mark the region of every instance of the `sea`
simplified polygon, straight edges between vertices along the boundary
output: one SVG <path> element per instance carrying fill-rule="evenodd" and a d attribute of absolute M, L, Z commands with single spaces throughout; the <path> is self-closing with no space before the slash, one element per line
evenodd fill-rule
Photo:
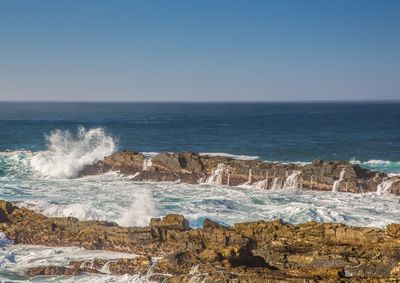
<path fill-rule="evenodd" d="M 384 227 L 388 223 L 400 223 L 400 197 L 377 193 L 353 194 L 347 193 L 307 191 L 295 188 L 284 190 L 263 190 L 246 187 L 229 187 L 211 183 L 195 185 L 164 182 L 134 182 L 116 172 L 112 172 L 97 176 L 78 178 L 78 173 L 85 165 L 95 162 L 116 151 L 133 150 L 151 156 L 159 152 L 194 151 L 202 154 L 227 156 L 237 159 L 258 160 L 306 164 L 316 159 L 348 161 L 370 169 L 400 175 L 400 102 L 266 103 L 33 103 L 0 102 L 0 199 L 12 201 L 46 215 L 56 217 L 71 216 L 83 220 L 108 220 L 123 226 L 146 226 L 150 219 L 170 213 L 181 213 L 189 220 L 192 227 L 201 227 L 206 217 L 227 225 L 242 221 L 279 219 L 294 224 L 308 221 L 331 222 L 370 227 Z M 147 276 L 132 275 L 114 276 L 103 270 L 104 275 L 90 275 L 32 278 L 23 275 L 26 268 L 44 265 L 66 265 L 68 261 L 81 259 L 89 262 L 95 258 L 114 260 L 135 255 L 102 251 L 87 251 L 77 247 L 46 247 L 14 244 L 0 233 L 0 282 L 148 282 L 151 269 Z"/>

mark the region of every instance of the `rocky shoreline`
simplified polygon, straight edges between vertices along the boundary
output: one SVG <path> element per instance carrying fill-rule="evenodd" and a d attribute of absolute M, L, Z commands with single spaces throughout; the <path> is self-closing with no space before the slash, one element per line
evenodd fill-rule
<path fill-rule="evenodd" d="M 191 229 L 183 215 L 170 214 L 160 219 L 154 218 L 147 227 L 121 227 L 114 223 L 102 221 L 79 221 L 74 218 L 49 218 L 23 207 L 18 207 L 9 202 L 0 201 L 0 231 L 17 244 L 27 244 L 51 246 L 76 246 L 88 249 L 99 249 L 135 253 L 137 257 L 107 262 L 103 259 L 96 259 L 89 264 L 85 262 L 70 262 L 68 266 L 44 266 L 25 269 L 25 274 L 32 277 L 50 275 L 78 275 L 82 273 L 111 274 L 147 274 L 151 280 L 158 282 L 231 282 L 235 279 L 239 282 L 349 282 L 391 280 L 400 279 L 400 224 L 390 224 L 384 229 L 353 227 L 340 224 L 308 222 L 303 224 L 295 225 L 274 221 L 270 222 L 260 221 L 236 224 L 232 227 L 226 227 L 207 219 L 201 229 Z"/>
<path fill-rule="evenodd" d="M 24 272 L 27 277 L 68 275 L 75 276 L 83 273 L 98 274 L 138 274 L 156 282 L 354 282 L 381 282 L 400 280 L 400 224 L 391 224 L 384 228 L 353 227 L 343 224 L 308 222 L 296 225 L 275 221 L 258 221 L 235 224 L 231 227 L 223 226 L 209 219 L 204 220 L 203 228 L 193 230 L 183 215 L 171 214 L 151 220 L 147 227 L 122 227 L 113 222 L 101 221 L 80 221 L 73 217 L 56 218 L 48 217 L 15 203 L 0 200 L 0 231 L 16 244 L 27 244 L 57 247 L 79 247 L 91 250 L 104 250 L 128 253 L 135 257 L 112 260 L 97 258 L 89 262 L 72 260 L 67 266 L 41 266 L 26 268 Z M 301 189 L 358 193 L 374 192 L 400 195 L 400 177 L 362 168 L 358 165 L 343 161 L 331 162 L 318 160 L 308 164 L 285 164 L 252 160 L 238 160 L 222 156 L 208 156 L 189 152 L 177 153 L 161 153 L 150 157 L 132 150 L 114 153 L 95 163 L 84 167 L 78 177 L 101 174 L 115 170 L 133 181 L 165 181 L 195 184 L 203 183 L 244 187 L 249 189 L 276 190 L 295 188 Z"/>
<path fill-rule="evenodd" d="M 304 165 L 267 162 L 256 160 L 238 160 L 227 157 L 202 155 L 190 152 L 174 153 L 160 153 L 150 158 L 140 153 L 132 151 L 124 151 L 114 153 L 95 163 L 84 167 L 78 176 L 96 175 L 112 171 L 117 171 L 125 175 L 130 176 L 132 181 L 168 181 L 194 184 L 203 183 L 211 183 L 232 186 L 241 186 L 258 189 L 276 189 L 297 188 L 313 190 L 347 192 L 355 193 L 372 192 L 400 194 L 400 176 L 390 177 L 387 173 L 373 171 L 362 168 L 358 165 L 343 161 L 326 161 L 316 160 L 309 164 Z"/>

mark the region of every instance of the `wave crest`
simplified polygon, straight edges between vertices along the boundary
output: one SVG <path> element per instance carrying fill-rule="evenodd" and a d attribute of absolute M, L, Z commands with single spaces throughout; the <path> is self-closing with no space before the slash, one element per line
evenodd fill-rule
<path fill-rule="evenodd" d="M 31 162 L 32 168 L 42 176 L 58 178 L 71 178 L 76 177 L 81 169 L 86 165 L 101 160 L 106 156 L 114 152 L 117 148 L 116 143 L 112 137 L 106 134 L 103 128 L 94 128 L 87 130 L 83 127 L 79 127 L 76 136 L 70 132 L 57 129 L 46 136 L 48 146 L 48 150 L 39 152 L 32 157 Z"/>
<path fill-rule="evenodd" d="M 259 156 L 243 155 L 232 154 L 228 153 L 220 152 L 201 152 L 200 155 L 207 156 L 212 156 L 210 157 L 219 156 L 226 157 L 239 160 L 255 160 L 259 159 Z"/>

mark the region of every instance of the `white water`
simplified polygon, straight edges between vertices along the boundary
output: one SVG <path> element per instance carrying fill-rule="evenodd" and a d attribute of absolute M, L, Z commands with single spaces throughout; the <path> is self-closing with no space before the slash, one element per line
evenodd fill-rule
<path fill-rule="evenodd" d="M 110 173 L 99 176 L 65 179 L 76 176 L 77 172 L 85 165 L 99 160 L 116 149 L 115 142 L 100 129 L 82 130 L 74 137 L 71 133 L 57 131 L 48 136 L 49 149 L 43 152 L 17 151 L 0 153 L 0 170 L 4 170 L 0 178 L 0 198 L 15 201 L 21 201 L 18 205 L 23 205 L 49 216 L 72 216 L 82 220 L 94 219 L 112 221 L 124 226 L 142 226 L 148 224 L 151 217 L 157 217 L 170 213 L 179 213 L 185 215 L 194 227 L 200 227 L 205 217 L 227 224 L 259 219 L 270 220 L 279 218 L 291 223 L 301 223 L 306 221 L 337 222 L 359 226 L 382 227 L 390 223 L 399 221 L 400 210 L 399 197 L 385 194 L 391 187 L 385 182 L 378 186 L 378 193 L 354 194 L 297 190 L 300 185 L 298 172 L 292 172 L 286 179 L 274 178 L 271 190 L 263 190 L 267 183 L 267 179 L 248 185 L 259 190 L 221 186 L 223 177 L 227 172 L 226 167 L 223 163 L 219 164 L 205 184 L 195 185 L 168 183 L 134 182 L 115 173 Z M 34 247 L 24 249 L 19 245 L 14 245 L 0 234 L 0 244 L 7 247 L 0 249 L 0 269 L 17 273 L 11 276 L 18 276 L 23 265 L 40 262 L 45 257 L 45 263 L 66 260 L 86 253 L 79 250 L 68 252 L 59 248 Z M 83 282 L 141 282 L 146 280 L 135 276 L 114 277 L 107 275 L 86 275 L 78 279 Z M 86 254 L 88 261 L 95 256 Z M 340 173 L 339 185 L 344 176 Z M 248 178 L 251 184 L 251 172 Z M 75 280 L 57 278 L 61 280 Z"/>
<path fill-rule="evenodd" d="M 27 278 L 22 276 L 24 270 L 34 267 L 54 265 L 52 266 L 68 266 L 69 261 L 83 261 L 89 263 L 95 259 L 104 259 L 109 261 L 114 261 L 123 258 L 134 258 L 136 255 L 106 251 L 87 250 L 74 247 L 49 247 L 26 245 L 10 245 L 0 250 L 0 269 L 6 270 L 11 274 L 8 274 L 9 282 L 26 282 Z M 141 283 L 150 281 L 145 277 L 140 277 L 137 275 L 122 275 L 124 276 L 107 275 L 83 274 L 76 277 L 65 276 L 56 278 L 52 277 L 42 277 L 29 280 L 31 282 L 128 282 Z"/>
<path fill-rule="evenodd" d="M 283 189 L 287 189 L 300 188 L 300 185 L 299 176 L 301 172 L 302 171 L 293 171 L 292 174 L 287 177 L 283 185 Z"/>
<path fill-rule="evenodd" d="M 388 180 L 384 181 L 380 184 L 378 185 L 377 190 L 377 194 L 379 194 L 380 195 L 389 193 L 392 186 L 393 182 L 392 180 Z"/>
<path fill-rule="evenodd" d="M 30 162 L 33 169 L 41 175 L 56 178 L 69 178 L 76 177 L 79 172 L 85 165 L 90 164 L 102 159 L 116 150 L 116 146 L 115 142 L 111 136 L 106 135 L 102 128 L 96 128 L 87 130 L 82 127 L 78 129 L 76 136 L 67 131 L 56 130 L 46 137 L 48 145 L 48 150 L 36 153 L 32 158 Z"/>
<path fill-rule="evenodd" d="M 341 171 L 339 175 L 339 179 L 334 181 L 332 190 L 333 192 L 337 192 L 339 189 L 341 182 L 343 181 L 346 168 L 345 166 Z"/>
<path fill-rule="evenodd" d="M 259 156 L 240 155 L 233 154 L 220 152 L 202 152 L 204 153 L 199 153 L 200 155 L 209 156 L 219 156 L 226 157 L 239 160 L 255 160 L 259 158 Z"/>
<path fill-rule="evenodd" d="M 185 215 L 193 226 L 201 226 L 205 216 L 225 224 L 230 224 L 258 219 L 271 220 L 279 218 L 292 223 L 301 223 L 309 220 L 324 222 L 339 222 L 359 226 L 382 227 L 393 222 L 398 222 L 400 212 L 399 197 L 370 193 L 360 194 L 323 192 L 292 189 L 278 190 L 254 190 L 210 184 L 193 185 L 169 183 L 133 182 L 114 174 L 106 174 L 101 176 L 95 176 L 78 179 L 64 179 L 20 178 L 16 179 L 12 176 L 0 177 L 0 193 L 3 199 L 14 200 L 20 200 L 26 205 L 49 216 L 72 216 L 82 219 L 96 219 L 114 221 L 122 225 L 130 226 L 147 224 L 151 217 L 156 217 L 170 213 L 179 213 Z M 110 277 L 90 277 L 98 280 Z M 16 258 L 16 264 L 19 264 L 19 258 Z M 13 270 L 10 266 L 6 270 Z"/>
<path fill-rule="evenodd" d="M 273 183 L 271 189 L 272 190 L 281 190 L 283 187 L 283 182 L 282 178 L 274 178 Z"/>
<path fill-rule="evenodd" d="M 368 169 L 381 171 L 393 173 L 400 173 L 400 161 L 379 160 L 375 159 L 364 161 L 357 160 L 353 158 L 353 159 L 350 160 L 350 163 L 357 164 Z"/>
<path fill-rule="evenodd" d="M 256 182 L 251 185 L 251 188 L 256 189 L 267 189 L 268 185 L 268 179 L 266 178 L 267 179 Z"/>
<path fill-rule="evenodd" d="M 149 167 L 152 166 L 152 162 L 150 157 L 146 157 L 148 158 L 144 158 L 143 161 L 143 165 L 142 170 L 144 171 L 148 170 Z"/>
<path fill-rule="evenodd" d="M 206 183 L 211 184 L 222 184 L 222 180 L 224 172 L 226 168 L 226 165 L 222 163 L 218 163 L 217 168 L 213 170 L 213 172 L 210 177 L 207 178 Z"/>

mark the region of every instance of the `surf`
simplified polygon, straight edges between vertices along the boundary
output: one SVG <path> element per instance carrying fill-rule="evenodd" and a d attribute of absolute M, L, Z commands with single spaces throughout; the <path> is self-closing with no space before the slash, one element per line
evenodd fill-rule
<path fill-rule="evenodd" d="M 84 127 L 79 127 L 76 134 L 58 129 L 45 136 L 47 144 L 47 149 L 33 155 L 30 162 L 32 169 L 42 176 L 56 178 L 72 178 L 77 177 L 80 170 L 86 165 L 101 160 L 106 156 L 117 150 L 116 142 L 112 136 L 106 134 L 103 128 L 94 128 L 86 130 Z"/>

